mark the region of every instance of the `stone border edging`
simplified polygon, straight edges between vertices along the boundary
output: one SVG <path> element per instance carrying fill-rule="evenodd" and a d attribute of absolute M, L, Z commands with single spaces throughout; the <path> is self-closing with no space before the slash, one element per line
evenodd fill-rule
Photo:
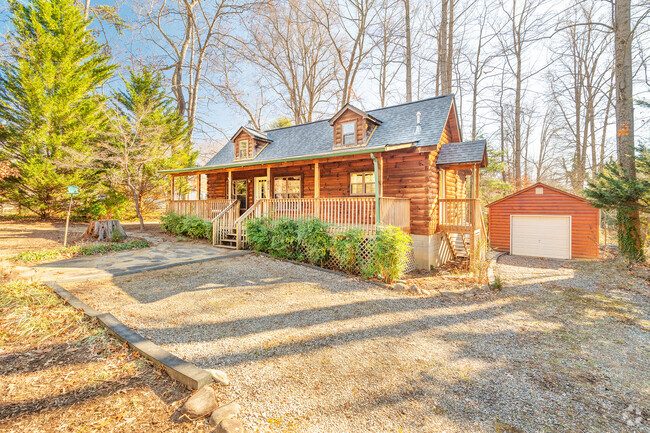
<path fill-rule="evenodd" d="M 46 281 L 45 284 L 67 303 L 74 308 L 82 311 L 88 316 L 96 319 L 115 336 L 124 341 L 135 350 L 158 366 L 162 366 L 171 377 L 191 389 L 199 389 L 213 382 L 213 378 L 210 373 L 178 357 L 163 349 L 126 326 L 110 313 L 102 313 L 90 307 L 54 281 Z"/>
<path fill-rule="evenodd" d="M 289 259 L 278 258 L 264 252 L 253 252 L 256 254 L 261 255 L 274 260 L 290 263 L 310 268 L 312 269 L 326 272 L 349 278 L 353 278 L 385 288 L 391 289 L 391 285 L 378 281 L 369 280 L 353 275 L 342 272 L 321 267 L 307 263 L 296 261 Z"/>
<path fill-rule="evenodd" d="M 490 261 L 487 273 L 488 283 L 488 287 L 491 288 L 494 286 L 496 280 L 495 277 L 495 270 L 497 263 L 498 259 L 502 256 L 509 253 L 505 252 L 500 252 L 496 254 L 495 254 Z"/>
<path fill-rule="evenodd" d="M 84 280 L 90 280 L 116 277 L 138 273 L 159 270 L 173 267 L 193 264 L 208 261 L 241 256 L 251 254 L 253 251 L 245 251 L 237 253 L 193 260 L 183 262 L 160 265 L 148 267 L 140 268 L 136 270 L 130 270 L 108 275 L 94 276 L 80 276 L 57 280 L 55 282 L 72 282 Z"/>

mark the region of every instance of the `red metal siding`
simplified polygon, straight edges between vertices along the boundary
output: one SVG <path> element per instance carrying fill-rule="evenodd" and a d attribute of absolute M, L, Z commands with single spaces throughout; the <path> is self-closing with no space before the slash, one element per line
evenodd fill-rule
<path fill-rule="evenodd" d="M 572 258 L 597 258 L 599 254 L 599 211 L 588 203 L 580 199 L 543 185 L 535 185 L 528 189 L 489 205 L 489 233 L 491 248 L 500 251 L 510 251 L 510 215 L 570 215 L 572 219 L 571 236 Z M 536 194 L 536 187 L 543 187 L 543 194 Z"/>

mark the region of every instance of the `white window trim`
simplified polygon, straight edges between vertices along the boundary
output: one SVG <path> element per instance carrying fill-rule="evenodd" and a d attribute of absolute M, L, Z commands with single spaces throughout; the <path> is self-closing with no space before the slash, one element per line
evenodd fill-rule
<path fill-rule="evenodd" d="M 298 180 L 299 184 L 299 198 L 302 198 L 302 176 L 293 176 L 287 175 L 289 176 L 279 176 L 273 177 L 273 197 L 271 198 L 276 198 L 275 196 L 277 193 L 275 186 L 277 180 L 279 179 L 283 179 L 287 180 L 291 178 L 295 179 L 293 180 Z M 289 198 L 287 197 L 280 197 L 283 198 Z"/>
<path fill-rule="evenodd" d="M 249 140 L 240 140 L 238 143 L 239 149 L 238 147 L 238 152 L 237 159 L 248 159 L 249 157 Z M 241 156 L 242 150 L 242 145 L 245 145 L 246 149 L 246 152 L 244 157 Z"/>
<path fill-rule="evenodd" d="M 366 185 L 371 182 L 366 182 L 366 176 L 370 175 L 374 175 L 373 170 L 368 172 L 356 172 L 350 173 L 350 196 L 374 196 L 376 193 L 369 193 L 365 192 L 366 188 Z M 363 193 L 352 193 L 352 184 L 353 186 L 352 177 L 355 175 L 359 175 L 363 175 L 363 183 L 353 183 L 356 185 L 362 185 Z M 374 179 L 372 182 L 373 187 L 375 186 Z"/>
<path fill-rule="evenodd" d="M 355 120 L 353 121 L 343 122 L 341 125 L 341 146 L 354 146 L 358 144 L 357 133 L 357 121 Z M 352 123 L 353 127 L 353 133 L 351 134 L 344 134 L 344 126 Z M 355 140 L 351 143 L 345 143 L 345 136 L 347 135 L 352 135 L 354 139 Z"/>

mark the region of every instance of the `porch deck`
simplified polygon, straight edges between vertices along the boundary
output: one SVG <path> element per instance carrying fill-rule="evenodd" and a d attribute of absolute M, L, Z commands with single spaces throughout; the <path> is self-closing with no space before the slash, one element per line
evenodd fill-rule
<path fill-rule="evenodd" d="M 333 198 L 259 199 L 240 216 L 239 200 L 231 199 L 193 200 L 170 201 L 167 207 L 168 211 L 186 215 L 192 215 L 213 223 L 213 244 L 230 244 L 242 249 L 247 243 L 245 223 L 250 219 L 264 217 L 274 220 L 285 218 L 296 220 L 303 220 L 317 218 L 328 224 L 332 234 L 340 233 L 352 228 L 359 228 L 368 236 L 374 236 L 378 227 L 392 225 L 400 228 L 406 232 L 410 232 L 410 200 L 405 198 L 380 197 L 378 210 L 375 197 L 339 197 Z"/>

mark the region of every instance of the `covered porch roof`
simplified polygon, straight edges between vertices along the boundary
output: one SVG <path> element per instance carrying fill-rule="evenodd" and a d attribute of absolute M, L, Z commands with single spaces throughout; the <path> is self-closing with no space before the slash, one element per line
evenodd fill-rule
<path fill-rule="evenodd" d="M 443 168 L 466 168 L 473 165 L 478 165 L 483 168 L 487 166 L 487 146 L 485 140 L 478 140 L 456 143 L 448 143 L 443 145 L 439 152 L 436 166 Z"/>

